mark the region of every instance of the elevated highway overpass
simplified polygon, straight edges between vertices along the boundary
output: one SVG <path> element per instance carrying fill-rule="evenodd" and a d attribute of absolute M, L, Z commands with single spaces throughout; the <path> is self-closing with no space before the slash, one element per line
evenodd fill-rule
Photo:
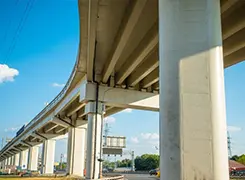
<path fill-rule="evenodd" d="M 53 173 L 52 162 L 54 158 L 55 137 L 68 133 L 68 164 L 67 173 L 82 176 L 86 158 L 87 179 L 96 179 L 100 173 L 101 141 L 103 118 L 127 108 L 131 108 L 155 111 L 160 111 L 160 117 L 161 171 L 165 179 L 173 180 L 202 178 L 220 180 L 228 180 L 228 167 L 226 145 L 226 127 L 223 69 L 245 60 L 245 10 L 245 1 L 241 0 L 123 0 L 79 0 L 80 41 L 76 63 L 69 79 L 62 91 L 35 117 L 27 125 L 24 131 L 5 146 L 0 153 L 1 166 L 3 167 L 7 164 L 21 165 L 26 164 L 31 171 L 36 169 L 35 160 L 37 153 L 36 145 L 44 143 L 42 173 Z"/>

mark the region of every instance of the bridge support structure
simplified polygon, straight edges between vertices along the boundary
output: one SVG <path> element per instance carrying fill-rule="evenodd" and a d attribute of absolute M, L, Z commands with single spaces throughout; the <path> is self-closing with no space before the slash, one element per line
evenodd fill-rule
<path fill-rule="evenodd" d="M 41 173 L 44 174 L 52 174 L 54 171 L 54 165 L 55 151 L 55 147 L 56 141 L 52 139 L 48 139 L 50 140 L 45 140 L 43 144 L 42 157 L 42 166 Z"/>
<path fill-rule="evenodd" d="M 220 180 L 229 180 L 228 165 L 227 140 L 224 83 L 224 72 L 222 48 L 222 41 L 220 11 L 220 0 L 183 0 L 178 2 L 171 0 L 159 0 L 159 29 L 160 77 L 160 151 L 161 157 L 160 161 L 161 175 L 161 180 L 207 179 Z"/>
<path fill-rule="evenodd" d="M 20 153 L 18 151 L 18 153 L 13 156 L 15 156 L 14 160 L 14 164 L 15 166 L 19 166 L 20 158 Z"/>
<path fill-rule="evenodd" d="M 67 174 L 71 175 L 82 176 L 83 178 L 84 174 L 85 164 L 85 153 L 86 137 L 87 125 L 81 125 L 83 126 L 75 127 L 70 127 L 68 131 L 68 137 L 67 162 Z"/>
<path fill-rule="evenodd" d="M 37 171 L 38 169 L 38 158 L 39 148 L 38 146 L 34 146 L 29 148 L 28 161 L 27 169 L 31 171 Z"/>
<path fill-rule="evenodd" d="M 12 155 L 11 158 L 11 165 L 14 165 L 15 163 L 15 155 Z"/>
<path fill-rule="evenodd" d="M 19 166 L 23 169 L 27 169 L 28 160 L 28 156 L 29 150 L 27 149 L 25 150 L 24 150 L 20 152 L 20 156 L 19 161 L 20 159 L 19 163 Z"/>
<path fill-rule="evenodd" d="M 88 112 L 87 139 L 87 145 L 86 166 L 86 179 L 100 179 L 102 174 L 102 133 L 103 121 L 104 107 L 103 103 L 99 102 L 100 101 L 90 102 L 86 105 L 87 112 Z"/>

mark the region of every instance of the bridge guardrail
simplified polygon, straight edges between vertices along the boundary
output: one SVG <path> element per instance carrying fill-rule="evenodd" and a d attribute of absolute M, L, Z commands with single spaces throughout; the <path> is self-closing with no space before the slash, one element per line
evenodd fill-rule
<path fill-rule="evenodd" d="M 74 77 L 78 66 L 79 59 L 78 57 L 74 66 L 71 74 L 66 84 L 59 94 L 49 103 L 46 107 L 31 120 L 26 126 L 24 132 L 23 131 L 20 135 L 22 134 L 30 128 L 35 123 L 45 114 L 56 105 L 59 100 L 64 96 L 68 89 Z M 16 139 L 14 137 L 8 144 L 7 143 L 3 149 L 1 149 L 0 154 L 5 151 L 5 150 L 9 148 Z M 18 139 L 18 136 L 17 138 Z"/>

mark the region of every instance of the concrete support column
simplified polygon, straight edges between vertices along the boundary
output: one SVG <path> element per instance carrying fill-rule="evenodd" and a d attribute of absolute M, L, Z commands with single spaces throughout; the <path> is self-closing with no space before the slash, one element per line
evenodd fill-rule
<path fill-rule="evenodd" d="M 102 137 L 103 117 L 103 105 L 100 101 L 96 106 L 96 102 L 91 102 L 87 105 L 90 112 L 88 115 L 87 139 L 87 145 L 86 166 L 86 179 L 100 179 L 102 171 L 102 163 L 99 161 L 102 157 Z"/>
<path fill-rule="evenodd" d="M 8 166 L 11 165 L 11 157 L 8 157 L 7 164 Z"/>
<path fill-rule="evenodd" d="M 27 165 L 28 170 L 35 171 L 39 170 L 38 169 L 38 156 L 39 148 L 38 146 L 34 146 L 29 148 L 28 161 L 28 167 Z"/>
<path fill-rule="evenodd" d="M 11 165 L 14 165 L 15 157 L 15 155 L 12 155 L 11 158 Z"/>
<path fill-rule="evenodd" d="M 85 153 L 86 135 L 87 125 L 82 125 L 82 126 L 74 128 L 75 127 L 70 127 L 68 132 L 68 136 L 67 163 L 67 173 L 70 175 L 84 176 L 85 160 Z"/>
<path fill-rule="evenodd" d="M 220 0 L 159 0 L 159 26 L 160 78 L 160 155 L 161 180 L 183 180 L 200 179 L 229 180 L 228 165 L 226 119 L 223 66 L 222 41 L 220 11 Z"/>
<path fill-rule="evenodd" d="M 8 159 L 4 159 L 3 164 L 3 169 L 5 169 L 6 168 L 7 160 Z"/>
<path fill-rule="evenodd" d="M 55 140 L 49 139 L 51 140 L 48 140 L 44 141 L 43 145 L 42 158 L 42 168 L 41 173 L 44 174 L 53 174 L 54 170 L 54 166 L 55 150 L 55 142 L 56 144 Z"/>
<path fill-rule="evenodd" d="M 20 152 L 19 164 L 22 169 L 27 169 L 28 159 L 28 154 L 29 150 L 28 149 Z"/>
<path fill-rule="evenodd" d="M 20 166 L 19 162 L 20 164 L 20 153 L 16 153 L 18 154 L 15 154 L 15 158 L 14 163 L 15 166 Z"/>

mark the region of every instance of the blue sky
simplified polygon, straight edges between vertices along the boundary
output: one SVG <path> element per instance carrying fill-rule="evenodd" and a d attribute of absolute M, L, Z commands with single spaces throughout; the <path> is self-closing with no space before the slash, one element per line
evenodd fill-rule
<path fill-rule="evenodd" d="M 10 0 L 0 2 L 0 70 L 8 73 L 8 78 L 1 79 L 1 72 L 0 75 L 0 108 L 1 120 L 0 137 L 12 137 L 20 126 L 28 122 L 38 113 L 44 108 L 46 102 L 50 102 L 59 92 L 69 76 L 75 62 L 78 46 L 79 28 L 77 0 L 37 0 L 32 4 L 28 4 L 29 0 Z M 127 136 L 127 141 L 128 149 L 135 150 L 136 154 L 149 153 L 156 153 L 154 146 L 158 146 L 158 113 L 134 110 L 126 110 L 107 119 L 110 124 L 110 133 L 113 135 L 123 135 Z M 232 140 L 233 154 L 240 154 L 245 153 L 245 143 L 243 140 L 245 136 L 245 120 L 244 116 L 245 112 L 245 84 L 243 83 L 245 78 L 245 63 L 241 63 L 225 70 L 226 100 L 227 98 L 227 120 Z M 66 140 L 60 140 L 57 142 L 56 155 L 56 160 L 58 160 L 61 153 L 66 153 Z"/>

